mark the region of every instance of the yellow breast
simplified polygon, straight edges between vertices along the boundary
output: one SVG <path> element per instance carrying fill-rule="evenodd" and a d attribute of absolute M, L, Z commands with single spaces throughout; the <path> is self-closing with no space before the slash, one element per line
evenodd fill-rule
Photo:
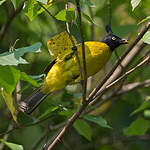
<path fill-rule="evenodd" d="M 109 59 L 112 53 L 112 52 L 107 44 L 106 44 L 102 42 L 94 42 L 90 41 L 92 42 L 85 42 L 85 44 L 88 48 L 89 50 L 88 54 L 86 54 L 87 70 L 88 77 L 95 74 L 96 73 L 103 68 Z"/>

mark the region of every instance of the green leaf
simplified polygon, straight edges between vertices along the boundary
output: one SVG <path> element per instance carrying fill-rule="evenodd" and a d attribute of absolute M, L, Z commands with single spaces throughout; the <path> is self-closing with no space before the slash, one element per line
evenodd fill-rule
<path fill-rule="evenodd" d="M 29 0 L 25 2 L 27 3 L 26 4 L 24 10 L 25 14 L 30 20 L 31 21 L 40 14 L 46 10 L 42 8 L 41 7 L 36 0 Z M 45 5 L 43 4 L 44 7 L 47 8 L 51 6 L 51 2 L 49 5 Z"/>
<path fill-rule="evenodd" d="M 87 124 L 88 123 L 83 120 L 78 119 L 78 120 L 75 121 L 73 125 L 73 126 L 77 131 L 80 135 L 84 136 L 87 140 L 91 141 L 92 131 L 91 127 Z"/>
<path fill-rule="evenodd" d="M 141 118 L 138 118 L 133 122 L 131 124 L 127 129 L 124 129 L 124 134 L 127 136 L 137 136 L 145 134 L 149 127 L 150 123 L 149 121 L 144 119 L 140 117 Z"/>
<path fill-rule="evenodd" d="M 71 22 L 73 21 L 71 20 L 75 20 L 77 16 L 76 12 L 74 8 L 69 8 L 67 9 L 67 13 L 68 21 Z M 64 9 L 60 11 L 55 15 L 55 17 L 56 19 L 62 21 L 66 21 L 66 10 Z"/>
<path fill-rule="evenodd" d="M 14 65 L 23 64 L 27 64 L 27 61 L 22 58 L 21 55 L 22 57 L 25 53 L 30 52 L 40 52 L 40 48 L 42 44 L 39 42 L 37 43 L 36 43 L 31 46 L 20 48 L 19 48 L 12 52 L 7 52 L 0 54 L 0 65 L 4 65 L 2 66 L 9 65 Z"/>
<path fill-rule="evenodd" d="M 15 122 L 17 123 L 17 117 L 15 111 L 16 113 L 15 105 L 14 107 L 12 95 L 7 93 L 3 88 L 1 89 L 2 95 L 3 97 L 7 105 L 7 106 L 11 113 Z"/>
<path fill-rule="evenodd" d="M 142 39 L 144 42 L 145 43 L 150 44 L 150 31 L 147 31 L 144 35 Z"/>
<path fill-rule="evenodd" d="M 1 0 L 0 2 L 0 6 L 1 5 L 7 0 Z"/>
<path fill-rule="evenodd" d="M 15 50 L 15 55 L 16 57 L 20 57 L 24 55 L 25 53 L 30 52 L 40 52 L 40 47 L 43 45 L 39 42 L 36 43 L 30 46 L 26 47 L 19 48 Z"/>
<path fill-rule="evenodd" d="M 150 20 L 150 16 L 147 16 L 147 17 L 138 23 L 138 25 L 148 20 L 149 18 Z"/>
<path fill-rule="evenodd" d="M 132 10 L 132 11 L 138 6 L 141 1 L 142 0 L 131 0 Z"/>
<path fill-rule="evenodd" d="M 22 0 L 11 0 L 11 2 L 12 2 L 15 9 L 18 7 L 21 1 Z"/>
<path fill-rule="evenodd" d="M 19 79 L 20 79 L 20 71 L 11 66 L 0 66 L 0 86 L 3 87 L 8 94 L 12 94 L 12 93 L 14 90 L 17 84 Z"/>
<path fill-rule="evenodd" d="M 111 128 L 107 123 L 107 121 L 103 118 L 100 116 L 87 115 L 83 117 L 85 118 L 85 119 L 95 123 L 103 127 L 107 128 Z"/>
<path fill-rule="evenodd" d="M 137 113 L 146 109 L 150 106 L 150 102 L 148 101 L 144 101 L 144 103 L 138 108 L 131 113 L 131 116 L 137 114 Z"/>
<path fill-rule="evenodd" d="M 0 55 L 0 65 L 4 65 L 2 66 L 9 65 L 13 65 L 24 64 L 28 64 L 28 62 L 22 58 L 21 57 L 17 58 L 15 56 L 15 52 L 6 52 L 1 54 Z"/>
<path fill-rule="evenodd" d="M 23 146 L 21 145 L 8 142 L 7 142 L 2 139 L 0 139 L 0 141 L 10 148 L 12 150 L 24 150 Z"/>
<path fill-rule="evenodd" d="M 91 23 L 95 25 L 97 25 L 93 20 L 91 17 L 86 14 L 82 12 L 82 14 L 83 18 L 84 18 L 90 22 Z"/>
<path fill-rule="evenodd" d="M 57 106 L 55 106 L 48 109 L 48 110 L 41 115 L 40 115 L 38 119 L 40 120 L 49 116 L 50 114 L 51 113 L 60 108 Z"/>
<path fill-rule="evenodd" d="M 32 84 L 33 86 L 38 87 L 40 86 L 38 83 L 25 73 L 23 72 L 21 72 L 21 75 L 20 80 L 26 81 Z"/>

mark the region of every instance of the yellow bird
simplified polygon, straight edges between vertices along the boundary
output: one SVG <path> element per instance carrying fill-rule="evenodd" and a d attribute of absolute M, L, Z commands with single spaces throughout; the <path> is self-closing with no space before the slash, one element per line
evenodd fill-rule
<path fill-rule="evenodd" d="M 47 75 L 42 86 L 35 92 L 25 99 L 20 105 L 20 109 L 24 112 L 28 114 L 32 113 L 35 108 L 51 93 L 67 86 L 68 85 L 79 83 L 80 79 L 80 73 L 78 63 L 75 55 L 72 49 L 73 46 L 71 41 L 67 32 L 63 32 L 51 38 L 47 43 L 48 49 L 51 55 L 52 57 L 53 55 L 54 60 L 49 66 L 48 70 L 49 70 Z M 115 48 L 123 44 L 127 44 L 129 42 L 125 39 L 122 39 L 113 34 L 112 29 L 108 26 L 106 26 L 107 35 L 106 36 L 101 42 L 91 41 L 84 42 L 85 46 L 86 65 L 87 69 L 87 77 L 94 75 L 96 73 L 106 64 Z M 73 41 L 74 39 L 76 46 L 74 49 L 78 50 L 77 51 L 81 64 L 82 71 L 83 69 L 82 54 L 82 46 L 81 44 L 77 44 L 75 39 L 73 36 Z"/>

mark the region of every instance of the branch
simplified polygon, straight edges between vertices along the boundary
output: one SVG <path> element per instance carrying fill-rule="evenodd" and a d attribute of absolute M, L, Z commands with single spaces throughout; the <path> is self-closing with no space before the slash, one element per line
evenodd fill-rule
<path fill-rule="evenodd" d="M 120 77 L 105 87 L 103 88 L 93 97 L 94 99 L 98 97 L 102 94 L 108 90 L 106 89 L 108 89 L 114 85 L 127 76 L 138 68 L 145 64 L 145 63 L 150 61 L 150 56 L 147 56 L 144 60 L 128 71 L 124 73 L 126 74 L 124 74 Z"/>
<path fill-rule="evenodd" d="M 133 51 L 130 51 L 121 63 L 121 65 L 117 67 L 115 71 L 114 71 L 112 75 L 106 83 L 107 84 L 111 83 L 113 81 L 123 73 L 130 64 L 132 64 L 132 63 L 136 57 L 143 49 L 146 45 L 142 40 L 138 42 L 136 46 L 131 50 Z"/>
<path fill-rule="evenodd" d="M 51 143 L 48 143 L 44 150 L 52 150 L 52 149 L 62 137 L 67 130 L 67 128 L 68 130 L 70 126 L 71 127 L 74 122 L 80 115 L 86 107 L 88 104 L 89 103 L 83 103 L 85 104 L 81 104 L 78 109 L 76 113 L 74 113 L 72 117 L 67 121 L 65 125 L 58 133 L 52 141 L 49 142 Z"/>
<path fill-rule="evenodd" d="M 83 103 L 86 102 L 86 97 L 87 83 L 87 72 L 86 65 L 85 50 L 84 39 L 82 27 L 82 21 L 81 16 L 80 3 L 79 5 L 80 1 L 81 0 L 76 0 L 76 5 L 78 13 L 79 19 L 79 23 L 80 33 L 82 45 L 82 53 L 83 67 L 83 73 L 84 77 L 83 84 L 83 93 L 82 98 L 83 96 L 82 101 Z"/>
<path fill-rule="evenodd" d="M 95 108 L 98 108 L 105 103 L 115 97 L 115 98 L 121 95 L 125 94 L 138 88 L 145 87 L 150 87 L 150 79 L 147 80 L 142 82 L 138 82 L 132 83 L 122 86 L 122 88 L 116 92 L 115 93 L 113 92 L 110 94 L 107 93 L 101 97 L 101 101 L 100 101 L 93 106 L 95 107 L 90 108 L 82 113 L 82 115 L 88 114 L 89 113 L 95 110 Z"/>
<path fill-rule="evenodd" d="M 65 6 L 66 12 L 66 22 L 67 32 L 72 43 L 73 47 L 74 48 L 72 48 L 75 54 L 78 64 L 80 73 L 81 81 L 83 80 L 83 76 L 82 71 L 80 60 L 78 54 L 77 48 L 74 41 L 72 37 L 72 35 L 69 28 L 68 15 L 67 11 L 68 5 L 68 4 L 67 2 Z"/>
<path fill-rule="evenodd" d="M 141 87 L 149 87 L 150 85 L 150 79 L 147 80 L 142 82 L 138 82 L 129 84 L 123 86 L 121 90 L 120 90 L 114 95 L 120 95 L 128 92 L 132 90 L 134 90 Z"/>
<path fill-rule="evenodd" d="M 115 64 L 111 70 L 110 71 L 105 77 L 98 85 L 90 94 L 88 98 L 89 101 L 92 101 L 93 96 L 99 91 L 106 82 L 111 76 L 116 69 L 120 63 L 128 54 L 133 48 L 140 40 L 143 36 L 148 30 L 150 27 L 150 23 L 147 24 L 147 25 L 141 32 L 138 36 L 131 44 L 123 54 L 120 58 Z"/>
<path fill-rule="evenodd" d="M 95 37 L 95 28 L 93 27 L 95 27 L 93 23 L 90 24 L 90 29 L 91 35 L 90 36 L 90 40 L 94 41 Z M 92 87 L 92 83 L 93 77 L 92 76 L 88 78 L 87 81 L 87 94 L 89 94 L 89 92 L 90 92 Z M 90 16 L 92 20 L 94 19 L 93 12 L 91 7 L 88 7 Z"/>
<path fill-rule="evenodd" d="M 43 119 L 39 120 L 35 122 L 25 124 L 25 125 L 13 127 L 13 128 L 3 133 L 0 133 L 0 137 L 2 135 L 8 134 L 14 131 L 15 130 L 27 127 L 33 126 L 37 124 L 39 124 L 47 120 L 51 117 L 52 117 L 51 115 Z M 55 111 L 54 110 L 54 112 L 55 112 Z M 53 116 L 53 113 L 52 114 Z M 53 118 L 51 118 L 51 119 L 52 119 Z"/>
<path fill-rule="evenodd" d="M 48 14 L 50 16 L 56 21 L 59 22 L 59 20 L 58 20 L 51 14 L 49 10 L 42 5 L 39 1 L 37 1 L 38 3 Z"/>
<path fill-rule="evenodd" d="M 24 2 L 27 0 L 22 0 L 22 1 L 16 10 L 10 14 L 10 15 L 7 19 L 5 23 L 6 24 L 3 24 L 2 28 L 1 26 L 0 35 L 0 41 L 3 39 L 12 21 L 17 15 L 18 14 L 20 13 L 24 5 Z"/>
<path fill-rule="evenodd" d="M 86 107 L 89 104 L 86 101 L 86 96 L 87 80 L 87 76 L 86 65 L 85 52 L 84 39 L 82 29 L 81 13 L 80 9 L 79 0 L 76 0 L 76 5 L 79 17 L 79 23 L 80 33 L 82 44 L 82 52 L 83 68 L 83 72 L 84 78 L 83 82 L 84 81 L 82 85 L 83 89 L 83 98 L 82 102 L 77 111 L 66 123 L 66 124 L 62 130 L 58 132 L 58 133 L 54 138 L 54 139 L 50 141 L 47 145 L 47 147 L 44 147 L 47 149 L 48 147 L 48 150 L 51 150 L 55 145 L 61 138 L 67 130 L 70 126 L 71 127 L 75 120 L 79 117 L 82 112 Z"/>

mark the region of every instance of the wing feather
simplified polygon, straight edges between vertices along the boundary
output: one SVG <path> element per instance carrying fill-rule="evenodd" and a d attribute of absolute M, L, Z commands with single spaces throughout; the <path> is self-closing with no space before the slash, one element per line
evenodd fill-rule
<path fill-rule="evenodd" d="M 48 49 L 51 56 L 55 59 L 59 58 L 61 60 L 67 55 L 71 53 L 72 53 L 72 49 L 73 45 L 72 42 L 69 37 L 68 33 L 65 31 L 66 32 L 61 32 L 61 33 L 54 36 L 47 42 Z M 72 36 L 72 37 L 74 41 L 75 45 L 77 45 L 77 42 L 74 36 Z"/>

